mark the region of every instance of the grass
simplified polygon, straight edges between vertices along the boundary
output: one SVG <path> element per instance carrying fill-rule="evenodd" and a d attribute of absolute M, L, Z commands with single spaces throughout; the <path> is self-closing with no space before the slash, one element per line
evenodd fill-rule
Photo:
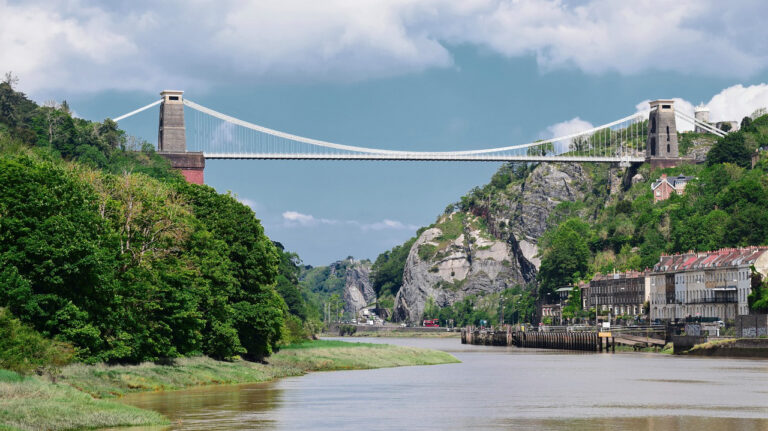
<path fill-rule="evenodd" d="M 307 372 L 364 369 L 418 365 L 433 365 L 459 362 L 456 358 L 445 352 L 426 349 L 367 343 L 352 343 L 328 340 L 319 340 L 284 347 L 265 363 L 242 361 L 225 362 L 203 357 L 177 359 L 171 366 L 146 363 L 135 365 L 72 365 L 64 368 L 57 384 L 35 377 L 24 377 L 10 371 L 0 370 L 0 431 L 13 430 L 64 430 L 139 425 L 159 425 L 168 423 L 167 419 L 157 413 L 101 399 L 119 397 L 125 394 L 137 392 L 176 390 L 195 386 L 265 382 L 282 377 L 303 375 Z"/>
<path fill-rule="evenodd" d="M 437 331 L 424 332 L 404 331 L 399 331 L 396 329 L 385 331 L 359 331 L 354 334 L 355 337 L 375 337 L 398 338 L 460 338 L 461 334 L 460 332 Z M 327 334 L 330 336 L 337 336 L 337 334 Z"/>
<path fill-rule="evenodd" d="M 168 424 L 168 420 L 158 413 L 114 402 L 96 399 L 66 384 L 54 384 L 38 378 L 24 377 L 6 370 L 0 370 L 0 430 L 63 430 L 119 426 Z"/>
<path fill-rule="evenodd" d="M 698 344 L 692 347 L 691 350 L 705 350 L 712 349 L 718 346 L 722 346 L 732 344 L 737 340 L 734 338 L 727 338 L 725 339 L 721 339 L 711 340 L 704 343 Z"/>
<path fill-rule="evenodd" d="M 455 358 L 447 353 L 433 350 L 369 343 L 352 343 L 328 340 L 318 340 L 284 347 L 280 351 L 269 358 L 267 364 L 244 361 L 225 362 L 203 357 L 177 359 L 173 365 L 158 365 L 151 363 L 124 366 L 92 365 L 76 365 L 65 368 L 61 381 L 99 398 L 117 397 L 134 392 L 174 390 L 203 385 L 265 382 L 282 377 L 302 375 L 312 371 L 363 369 L 416 365 L 430 365 L 457 362 Z"/>
<path fill-rule="evenodd" d="M 618 344 L 616 345 L 615 350 L 617 352 L 645 352 L 665 354 L 673 355 L 673 348 L 672 343 L 667 343 L 663 348 L 655 347 L 643 347 L 635 349 L 633 346 Z"/>

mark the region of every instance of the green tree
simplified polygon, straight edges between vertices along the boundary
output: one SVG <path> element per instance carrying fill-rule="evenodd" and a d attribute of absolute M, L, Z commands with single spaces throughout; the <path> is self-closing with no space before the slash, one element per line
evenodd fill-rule
<path fill-rule="evenodd" d="M 413 237 L 401 245 L 395 247 L 379 255 L 372 266 L 371 273 L 372 284 L 377 296 L 381 296 L 387 293 L 396 295 L 402 285 L 403 279 L 403 274 L 407 258 L 411 248 L 417 237 Z"/>
<path fill-rule="evenodd" d="M 712 146 L 707 155 L 707 164 L 710 166 L 721 163 L 732 163 L 742 167 L 749 167 L 751 163 L 751 154 L 747 148 L 745 142 L 745 137 L 743 132 L 740 131 L 729 134 L 722 138 L 718 138 L 717 142 Z"/>
<path fill-rule="evenodd" d="M 556 228 L 551 237 L 546 242 L 539 273 L 540 287 L 540 296 L 554 295 L 556 288 L 572 284 L 579 278 L 587 275 L 589 260 L 591 256 L 587 241 L 589 234 L 589 225 L 577 218 L 571 218 Z"/>

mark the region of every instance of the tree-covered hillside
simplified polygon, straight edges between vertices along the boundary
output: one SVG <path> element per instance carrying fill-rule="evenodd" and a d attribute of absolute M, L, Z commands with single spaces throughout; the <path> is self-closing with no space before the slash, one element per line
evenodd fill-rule
<path fill-rule="evenodd" d="M 253 211 L 229 194 L 220 194 L 210 187 L 187 184 L 148 143 L 135 144 L 109 119 L 100 124 L 72 117 L 65 103 L 39 106 L 12 88 L 13 80 L 9 75 L 0 85 L 0 305 L 44 336 L 72 344 L 77 359 L 85 361 L 140 361 L 200 354 L 226 359 L 237 355 L 259 358 L 272 353 L 284 339 L 302 335 L 308 312 L 298 291 L 297 258 L 277 247 L 267 237 Z"/>
<path fill-rule="evenodd" d="M 759 111 L 743 120 L 739 131 L 728 134 L 725 138 L 693 133 L 680 133 L 681 152 L 699 163 L 684 164 L 677 168 L 651 171 L 648 164 L 626 168 L 601 164 L 553 165 L 513 163 L 502 166 L 487 185 L 475 188 L 446 210 L 430 228 L 438 228 L 445 239 L 461 233 L 451 226 L 458 220 L 475 220 L 472 225 L 487 235 L 513 243 L 536 241 L 539 264 L 535 282 L 506 291 L 472 295 L 449 307 L 428 301 L 424 315 L 462 322 L 484 318 L 496 319 L 500 311 L 498 303 L 492 305 L 485 297 L 514 297 L 517 303 L 529 291 L 537 301 L 554 297 L 557 288 L 588 280 L 596 273 L 653 267 L 661 254 L 752 245 L 768 245 L 768 162 L 765 150 L 768 145 L 768 115 Z M 414 239 L 405 244 L 380 255 L 372 269 L 376 279 L 384 280 L 379 284 L 396 293 L 402 284 L 402 270 Z M 650 185 L 663 174 L 693 176 L 683 196 L 674 195 L 666 201 L 655 203 Z M 440 238 L 414 249 L 423 260 L 440 261 Z M 522 308 L 504 313 L 505 318 L 526 312 Z M 756 155 L 759 160 L 752 168 L 752 158 Z"/>

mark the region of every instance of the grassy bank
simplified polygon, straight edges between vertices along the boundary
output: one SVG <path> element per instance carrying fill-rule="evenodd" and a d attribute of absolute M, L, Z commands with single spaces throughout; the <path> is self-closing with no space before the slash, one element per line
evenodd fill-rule
<path fill-rule="evenodd" d="M 710 340 L 704 343 L 696 345 L 688 351 L 682 354 L 694 356 L 729 357 L 738 358 L 759 358 L 764 359 L 768 358 L 768 339 L 762 338 L 730 338 L 728 339 L 722 339 Z"/>
<path fill-rule="evenodd" d="M 0 370 L 0 430 L 58 430 L 105 427 L 119 425 L 144 425 L 168 423 L 167 419 L 158 413 L 141 409 L 115 402 L 95 399 L 89 395 L 64 384 L 53 384 L 41 379 L 21 376 L 10 371 Z"/>
<path fill-rule="evenodd" d="M 667 343 L 663 348 L 657 347 L 648 347 L 636 348 L 632 346 L 617 344 L 615 351 L 618 352 L 645 352 L 665 354 L 673 355 L 673 348 L 672 343 Z"/>
<path fill-rule="evenodd" d="M 354 337 L 374 337 L 397 338 L 461 338 L 461 332 L 410 332 L 393 330 L 391 331 L 358 331 L 351 335 Z M 339 333 L 329 333 L 322 336 L 334 337 L 338 337 Z"/>
<path fill-rule="evenodd" d="M 11 429 L 42 429 L 57 430 L 168 423 L 166 419 L 159 414 L 100 399 L 117 397 L 134 392 L 174 390 L 204 385 L 266 382 L 281 377 L 301 375 L 313 371 L 354 370 L 416 365 L 433 365 L 459 362 L 456 358 L 445 352 L 417 348 L 365 343 L 349 343 L 338 341 L 320 340 L 284 347 L 265 364 L 243 361 L 225 362 L 203 357 L 178 359 L 171 366 L 148 363 L 137 365 L 74 365 L 66 367 L 56 385 L 39 378 L 22 378 L 13 373 L 0 374 L 0 431 L 5 426 Z"/>

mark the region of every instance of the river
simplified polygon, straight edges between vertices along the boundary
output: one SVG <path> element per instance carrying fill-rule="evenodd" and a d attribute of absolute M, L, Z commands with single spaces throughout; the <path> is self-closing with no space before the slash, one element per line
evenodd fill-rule
<path fill-rule="evenodd" d="M 501 347 L 461 345 L 459 339 L 401 338 L 348 338 L 343 340 L 416 346 L 448 351 L 463 362 L 459 364 L 352 371 L 313 373 L 269 383 L 201 388 L 176 392 L 137 394 L 125 397 L 125 403 L 162 412 L 175 423 L 169 430 L 329 430 L 346 429 L 369 430 L 461 430 L 465 429 L 564 430 L 737 430 L 768 430 L 768 361 L 756 360 L 695 358 L 646 353 L 580 353 Z"/>

